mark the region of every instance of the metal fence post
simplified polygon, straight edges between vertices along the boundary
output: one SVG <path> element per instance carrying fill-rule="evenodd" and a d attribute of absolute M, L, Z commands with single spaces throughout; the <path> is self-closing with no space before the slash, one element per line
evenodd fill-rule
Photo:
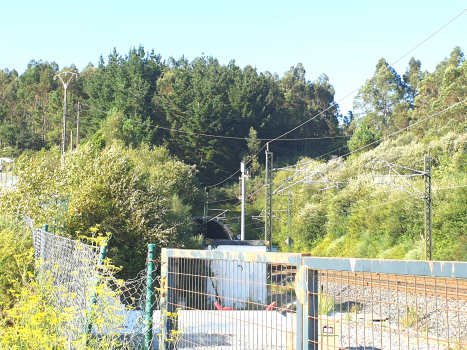
<path fill-rule="evenodd" d="M 179 275 L 178 277 L 179 269 L 178 258 L 171 258 L 170 262 L 167 263 L 168 268 L 167 279 L 167 298 L 166 309 L 167 313 L 166 326 L 166 333 L 168 342 L 167 345 L 167 350 L 175 349 L 175 343 L 173 340 L 173 330 L 177 330 L 177 324 L 174 316 L 177 312 L 178 297 L 177 299 L 178 292 L 178 283 Z"/>
<path fill-rule="evenodd" d="M 306 322 L 304 322 L 304 349 L 313 350 L 318 350 L 318 334 L 319 312 L 319 294 L 318 271 L 316 270 L 308 269 L 307 278 L 307 300 L 304 312 L 306 318 Z"/>
<path fill-rule="evenodd" d="M 153 339 L 153 322 L 154 300 L 154 291 L 155 269 L 155 258 L 156 244 L 148 244 L 148 255 L 147 262 L 148 260 L 147 271 L 147 283 L 146 306 L 145 341 L 143 349 L 147 350 L 151 348 Z"/>
<path fill-rule="evenodd" d="M 99 269 L 102 265 L 104 260 L 106 259 L 107 249 L 107 242 L 103 241 L 102 246 L 101 244 L 99 259 L 98 261 L 98 265 L 96 269 L 96 273 L 94 283 L 94 289 L 92 293 L 89 310 L 88 311 L 87 323 L 86 328 L 86 333 L 89 334 L 92 332 L 92 314 L 94 305 L 96 305 L 97 301 L 97 288 L 99 284 Z M 88 338 L 87 341 L 89 340 Z"/>
<path fill-rule="evenodd" d="M 295 347 L 292 343 L 292 349 L 305 349 L 303 346 L 304 330 L 304 324 L 307 317 L 307 313 L 303 311 L 305 311 L 306 306 L 303 302 L 303 297 L 301 297 L 302 290 L 306 290 L 306 286 L 303 282 L 303 280 L 300 276 L 300 272 L 302 269 L 301 263 L 296 265 L 297 273 L 295 281 L 296 305 L 295 335 Z"/>
<path fill-rule="evenodd" d="M 159 349 L 163 350 L 167 350 L 167 335 L 166 331 L 167 319 L 168 319 L 167 314 L 167 294 L 168 290 L 167 288 L 168 268 L 168 264 L 167 249 L 163 248 L 161 252 L 161 287 L 160 310 L 160 318 L 161 316 L 160 325 L 160 334 Z"/>
<path fill-rule="evenodd" d="M 175 329 L 172 313 L 176 312 L 175 302 L 175 282 L 178 277 L 175 274 L 178 267 L 177 259 L 171 258 L 170 262 L 167 255 L 167 249 L 163 248 L 161 255 L 161 287 L 162 291 L 160 304 L 161 314 L 161 335 L 159 347 L 162 350 L 168 350 L 173 349 L 174 345 L 173 341 L 171 341 L 172 335 L 172 329 Z"/>
<path fill-rule="evenodd" d="M 41 239 L 40 254 L 40 258 L 44 260 L 45 260 L 45 235 L 43 234 L 41 234 Z M 43 229 L 46 232 L 48 232 L 48 224 L 44 224 Z"/>

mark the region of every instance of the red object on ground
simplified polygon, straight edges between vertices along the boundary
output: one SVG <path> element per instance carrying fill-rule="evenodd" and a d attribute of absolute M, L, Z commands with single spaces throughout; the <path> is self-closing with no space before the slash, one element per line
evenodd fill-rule
<path fill-rule="evenodd" d="M 271 311 L 273 308 L 274 307 L 278 304 L 274 301 L 274 302 L 271 303 L 266 309 L 266 311 Z"/>
<path fill-rule="evenodd" d="M 230 307 L 223 307 L 216 301 L 214 305 L 218 310 L 235 310 L 234 308 Z"/>

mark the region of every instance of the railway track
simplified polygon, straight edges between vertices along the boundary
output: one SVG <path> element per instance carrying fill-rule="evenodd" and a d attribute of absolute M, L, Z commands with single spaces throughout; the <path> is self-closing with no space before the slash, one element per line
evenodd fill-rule
<path fill-rule="evenodd" d="M 413 293 L 467 301 L 467 280 L 448 278 L 438 278 L 418 276 L 392 275 L 388 274 L 366 273 L 336 272 L 338 271 L 320 271 L 319 276 L 320 284 L 327 282 L 339 283 L 343 285 L 358 285 L 366 287 L 393 290 L 403 292 Z M 275 278 L 276 281 L 285 280 L 293 282 L 297 270 L 288 268 L 281 271 L 281 269 L 276 267 L 271 274 L 282 278 Z"/>
<path fill-rule="evenodd" d="M 368 273 L 358 273 L 326 271 L 319 274 L 320 284 L 328 282 L 338 283 L 344 285 L 357 285 L 372 288 L 400 291 L 400 292 L 411 293 L 435 296 L 441 298 L 447 298 L 461 300 L 467 300 L 467 280 L 456 279 L 452 278 L 439 278 L 416 276 L 409 276 Z"/>
<path fill-rule="evenodd" d="M 467 301 L 467 280 L 451 278 L 438 278 L 419 276 L 393 275 L 391 274 L 365 273 L 339 272 L 337 271 L 319 271 L 320 284 L 327 282 L 339 283 L 343 285 L 358 285 L 366 287 L 390 290 L 434 296 L 442 298 L 447 298 Z M 293 283 L 297 269 L 288 267 L 282 270 L 279 266 L 273 266 L 271 272 L 273 276 L 282 276 L 279 278 L 275 278 L 276 281 L 285 280 Z"/>

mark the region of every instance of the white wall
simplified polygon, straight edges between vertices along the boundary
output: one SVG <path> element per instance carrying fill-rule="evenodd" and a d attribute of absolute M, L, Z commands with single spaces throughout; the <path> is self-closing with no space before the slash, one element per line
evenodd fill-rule
<path fill-rule="evenodd" d="M 216 293 L 213 286 L 213 282 L 220 300 L 220 304 L 224 307 L 232 307 L 236 309 L 253 309 L 262 308 L 267 302 L 267 272 L 266 264 L 262 263 L 231 261 L 211 261 L 211 268 L 212 274 L 217 278 L 208 278 L 207 285 L 207 293 L 214 296 L 211 299 L 214 304 Z M 262 252 L 266 252 L 266 246 L 242 246 L 220 245 L 214 250 L 229 251 Z M 256 303 L 262 305 L 257 305 L 253 304 L 247 305 L 246 301 Z M 208 250 L 213 249 L 209 245 Z"/>

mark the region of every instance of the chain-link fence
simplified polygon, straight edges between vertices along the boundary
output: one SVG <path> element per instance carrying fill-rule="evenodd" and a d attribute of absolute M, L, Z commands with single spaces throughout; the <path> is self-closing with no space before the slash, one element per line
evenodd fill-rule
<path fill-rule="evenodd" d="M 105 344 L 104 348 L 133 349 L 146 349 L 158 347 L 158 328 L 160 316 L 160 312 L 154 312 L 158 307 L 159 297 L 152 297 L 151 301 L 152 319 L 148 323 L 146 302 L 147 286 L 147 272 L 143 270 L 133 279 L 125 281 L 117 279 L 113 276 L 113 268 L 105 258 L 106 252 L 106 244 L 98 245 L 90 245 L 63 237 L 57 236 L 41 229 L 34 229 L 33 238 L 36 262 L 36 270 L 39 283 L 49 289 L 48 296 L 55 309 L 70 314 L 65 323 L 60 326 L 60 331 L 68 340 L 70 349 L 79 348 L 93 344 L 97 347 Z M 148 333 L 152 334 L 150 338 L 144 337 Z M 148 324 L 152 328 L 149 333 Z"/>

